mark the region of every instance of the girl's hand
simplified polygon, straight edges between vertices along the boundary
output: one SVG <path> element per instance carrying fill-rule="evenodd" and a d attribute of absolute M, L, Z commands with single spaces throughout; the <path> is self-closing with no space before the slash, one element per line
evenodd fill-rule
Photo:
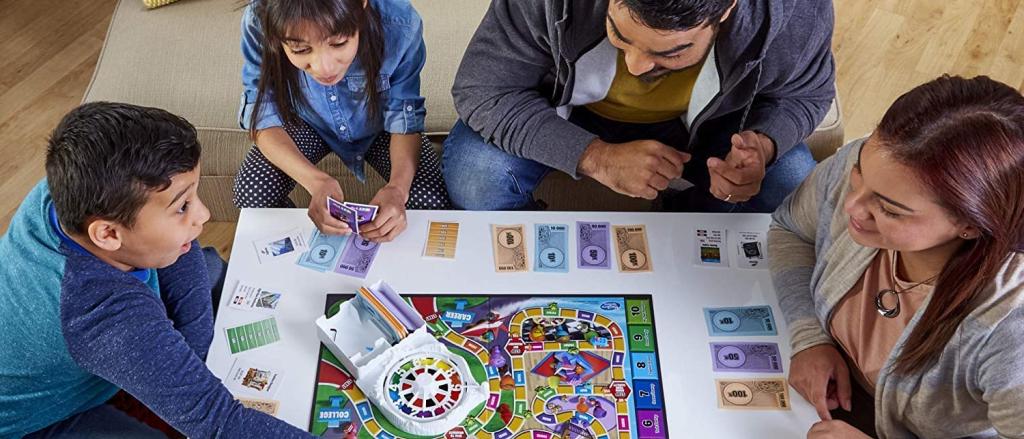
<path fill-rule="evenodd" d="M 832 420 L 829 410 L 833 410 L 841 406 L 846 411 L 851 411 L 851 392 L 850 373 L 846 363 L 839 351 L 833 345 L 821 345 L 812 347 L 800 352 L 792 358 L 790 369 L 789 380 L 792 387 L 814 406 L 821 420 L 826 421 Z"/>
<path fill-rule="evenodd" d="M 820 421 L 814 424 L 808 432 L 807 439 L 861 439 L 870 437 L 846 422 L 833 420 L 827 421 Z"/>
<path fill-rule="evenodd" d="M 322 233 L 330 235 L 339 235 L 351 233 L 351 229 L 342 221 L 330 215 L 327 204 L 327 198 L 330 197 L 340 202 L 344 201 L 344 195 L 342 190 L 338 181 L 328 175 L 319 179 L 307 189 L 310 193 L 312 198 L 308 210 L 308 215 L 315 225 Z"/>
<path fill-rule="evenodd" d="M 370 203 L 379 206 L 376 217 L 372 222 L 360 227 L 361 236 L 374 242 L 389 242 L 399 235 L 407 227 L 407 222 L 405 205 L 408 199 L 408 192 L 396 186 L 389 184 L 380 189 Z"/>

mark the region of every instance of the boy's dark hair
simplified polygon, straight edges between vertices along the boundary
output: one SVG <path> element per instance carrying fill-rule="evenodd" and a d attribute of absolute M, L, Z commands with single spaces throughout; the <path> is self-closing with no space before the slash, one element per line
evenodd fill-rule
<path fill-rule="evenodd" d="M 615 0 L 628 9 L 632 17 L 638 22 L 652 29 L 671 31 L 680 31 L 699 27 L 709 24 L 717 24 L 735 0 Z"/>
<path fill-rule="evenodd" d="M 185 119 L 160 109 L 120 103 L 96 102 L 81 105 L 67 114 L 53 132 L 48 144 L 46 166 L 48 185 L 60 223 L 76 233 L 85 233 L 88 220 L 99 219 L 115 221 L 127 227 L 132 227 L 137 214 L 148 198 L 148 191 L 161 191 L 170 186 L 172 176 L 197 168 L 201 150 L 194 127 Z"/>

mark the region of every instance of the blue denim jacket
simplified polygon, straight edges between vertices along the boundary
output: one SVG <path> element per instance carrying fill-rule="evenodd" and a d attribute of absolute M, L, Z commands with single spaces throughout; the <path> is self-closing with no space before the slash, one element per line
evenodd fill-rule
<path fill-rule="evenodd" d="M 365 91 L 367 78 L 359 60 L 355 60 L 341 81 L 333 86 L 324 86 L 316 82 L 308 73 L 301 71 L 300 84 L 305 98 L 311 107 L 311 111 L 299 109 L 297 114 L 314 129 L 361 181 L 365 178 L 364 155 L 375 137 L 383 131 L 398 134 L 418 133 L 423 131 L 425 115 L 424 99 L 420 94 L 420 73 L 425 63 L 426 51 L 422 36 L 422 20 L 408 0 L 369 0 L 381 16 L 385 49 L 380 75 L 381 113 L 367 115 Z M 244 129 L 249 129 L 259 81 L 263 41 L 262 31 L 250 5 L 244 11 L 241 26 L 241 48 L 244 61 L 242 80 L 244 87 L 239 113 L 239 125 Z M 256 122 L 256 130 L 283 125 L 277 107 L 268 100 Z"/>

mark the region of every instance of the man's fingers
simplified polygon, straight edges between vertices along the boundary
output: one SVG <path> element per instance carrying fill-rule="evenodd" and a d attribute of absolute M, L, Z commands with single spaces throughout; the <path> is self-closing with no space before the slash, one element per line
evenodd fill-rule
<path fill-rule="evenodd" d="M 669 184 L 669 179 L 660 174 L 656 174 L 648 180 L 648 185 L 659 191 L 667 189 Z"/>
<path fill-rule="evenodd" d="M 656 162 L 656 167 L 652 170 L 667 179 L 672 179 L 681 177 L 682 172 L 682 168 L 676 166 L 672 163 L 668 161 L 659 158 Z"/>
<path fill-rule="evenodd" d="M 707 165 L 710 171 L 717 174 L 735 186 L 744 186 L 758 182 L 758 174 L 757 170 L 751 167 L 739 167 L 733 166 L 729 163 L 716 158 L 708 158 Z"/>
<path fill-rule="evenodd" d="M 661 150 L 659 154 L 662 158 L 670 163 L 677 168 L 681 170 L 684 164 L 690 160 L 691 156 L 689 153 L 682 152 L 668 146 L 664 146 Z"/>

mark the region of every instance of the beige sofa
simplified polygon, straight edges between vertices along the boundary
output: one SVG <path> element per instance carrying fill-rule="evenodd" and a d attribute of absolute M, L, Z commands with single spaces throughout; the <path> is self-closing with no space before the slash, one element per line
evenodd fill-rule
<path fill-rule="evenodd" d="M 121 0 L 117 6 L 85 101 L 119 101 L 163 108 L 187 118 L 197 127 L 203 148 L 200 195 L 209 207 L 214 221 L 234 221 L 238 213 L 231 201 L 234 176 L 250 144 L 247 134 L 237 125 L 237 112 L 241 90 L 240 74 L 241 64 L 239 30 L 241 12 L 238 0 L 184 0 L 155 10 L 146 10 L 140 0 Z M 454 75 L 466 46 L 488 5 L 488 0 L 411 0 L 425 21 L 425 38 L 429 56 L 422 75 L 422 92 L 426 99 L 427 113 L 426 130 L 438 144 L 457 119 L 450 93 Z M 552 173 L 536 192 L 554 210 L 646 210 L 649 203 L 616 194 L 591 180 L 575 182 L 562 173 Z M 319 166 L 340 179 L 349 199 L 366 202 L 384 181 L 370 169 L 367 184 L 360 184 L 333 154 Z M 841 116 L 834 104 L 833 109 L 808 142 L 817 157 L 827 156 L 840 146 L 843 139 Z M 301 207 L 308 204 L 308 195 L 299 187 L 291 195 Z"/>

